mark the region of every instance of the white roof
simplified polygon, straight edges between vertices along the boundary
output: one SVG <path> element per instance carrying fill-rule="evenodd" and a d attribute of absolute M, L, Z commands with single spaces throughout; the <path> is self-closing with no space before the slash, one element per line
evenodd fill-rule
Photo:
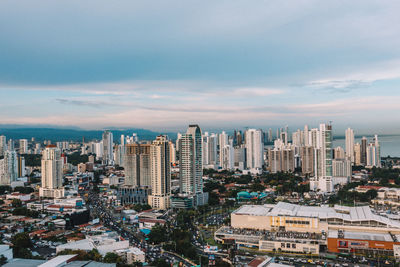
<path fill-rule="evenodd" d="M 304 206 L 283 202 L 279 202 L 274 207 L 263 205 L 245 205 L 234 211 L 234 214 L 241 215 L 266 216 L 280 216 L 303 217 L 310 217 L 322 219 L 339 219 L 350 222 L 374 221 L 396 228 L 400 228 L 400 222 L 372 213 L 370 206 L 351 207 L 336 205 L 332 208 L 327 206 Z"/>
<path fill-rule="evenodd" d="M 77 254 L 74 254 L 70 255 L 66 255 L 58 256 L 42 264 L 38 265 L 38 267 L 54 267 L 61 266 L 65 265 L 67 261 L 77 256 Z"/>
<path fill-rule="evenodd" d="M 241 206 L 240 208 L 233 212 L 233 213 L 243 215 L 247 215 L 264 216 L 269 215 L 269 210 L 270 212 L 271 208 L 261 205 L 243 205 L 245 206 Z"/>
<path fill-rule="evenodd" d="M 393 239 L 390 234 L 386 233 L 379 233 L 361 232 L 345 231 L 343 232 L 345 240 L 346 239 L 365 240 L 378 241 L 382 241 L 393 242 Z M 333 230 L 329 231 L 328 236 L 330 238 L 338 238 L 338 231 L 336 230 Z"/>

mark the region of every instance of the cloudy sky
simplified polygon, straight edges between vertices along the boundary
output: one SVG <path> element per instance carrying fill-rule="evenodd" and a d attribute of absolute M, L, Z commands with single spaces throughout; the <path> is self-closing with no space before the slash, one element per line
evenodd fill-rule
<path fill-rule="evenodd" d="M 156 130 L 175 130 L 184 128 L 188 123 L 197 123 L 204 128 L 213 129 L 243 127 L 299 126 L 306 123 L 314 126 L 321 122 L 332 121 L 337 130 L 352 126 L 361 132 L 400 133 L 400 1 L 338 1 L 281 1 L 222 0 L 218 1 L 135 1 L 131 0 L 107 1 L 1 0 L 0 6 L 0 124 L 39 124 L 72 125 L 89 129 L 108 127 L 138 127 Z"/>

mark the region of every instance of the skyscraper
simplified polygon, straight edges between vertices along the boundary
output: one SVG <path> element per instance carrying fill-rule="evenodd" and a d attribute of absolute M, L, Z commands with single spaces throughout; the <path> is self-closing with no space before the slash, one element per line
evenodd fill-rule
<path fill-rule="evenodd" d="M 332 162 L 333 158 L 332 143 L 332 126 L 329 124 L 320 124 L 319 134 L 318 139 L 319 140 L 317 148 L 315 150 L 315 156 L 314 158 L 315 162 L 314 166 L 316 169 L 314 177 L 310 179 L 310 190 L 319 190 L 323 192 L 329 192 L 333 191 L 334 183 L 332 180 Z"/>
<path fill-rule="evenodd" d="M 19 142 L 19 154 L 27 154 L 28 152 L 28 140 L 26 139 L 20 139 Z"/>
<path fill-rule="evenodd" d="M 186 194 L 194 194 L 202 192 L 203 188 L 202 177 L 202 146 L 201 131 L 198 125 L 190 125 L 186 133 L 182 135 L 182 137 L 179 152 L 180 150 L 180 192 Z"/>
<path fill-rule="evenodd" d="M 4 158 L 0 160 L 0 185 L 9 185 L 17 179 L 18 175 L 18 157 L 16 152 L 7 150 L 4 153 Z"/>
<path fill-rule="evenodd" d="M 4 153 L 7 149 L 6 136 L 2 135 L 0 137 L 0 156 L 4 156 Z"/>
<path fill-rule="evenodd" d="M 61 157 L 61 150 L 54 145 L 48 145 L 42 153 L 41 169 L 42 173 L 42 184 L 40 188 L 39 193 L 40 197 L 59 198 L 64 196 L 64 189 L 62 185 L 63 177 L 63 165 Z"/>
<path fill-rule="evenodd" d="M 131 186 L 150 186 L 150 144 L 127 144 L 126 146 L 124 158 L 125 181 L 124 185 Z"/>
<path fill-rule="evenodd" d="M 354 161 L 355 159 L 354 163 L 356 166 L 360 166 L 361 164 L 361 147 L 360 143 L 356 143 L 354 146 Z"/>
<path fill-rule="evenodd" d="M 103 149 L 103 155 L 102 160 L 103 164 L 108 165 L 114 164 L 113 163 L 113 134 L 109 130 L 105 130 L 102 135 Z"/>
<path fill-rule="evenodd" d="M 354 131 L 350 128 L 348 128 L 345 132 L 345 149 L 346 157 L 350 159 L 351 163 L 353 163 L 355 162 L 354 155 Z"/>
<path fill-rule="evenodd" d="M 228 136 L 229 135 L 225 133 L 225 132 L 224 130 L 220 135 L 219 133 L 219 166 L 222 166 L 223 158 L 224 160 L 225 155 L 223 154 L 224 152 L 223 148 L 227 145 L 229 145 Z"/>
<path fill-rule="evenodd" d="M 247 164 L 247 168 L 250 169 L 262 169 L 263 165 L 263 157 L 264 147 L 262 141 L 262 134 L 261 130 L 251 129 L 250 129 L 246 131 L 246 148 L 247 158 L 246 156 Z"/>
<path fill-rule="evenodd" d="M 161 135 L 156 138 L 152 143 L 150 147 L 151 182 L 151 195 L 149 195 L 148 200 L 149 204 L 154 208 L 159 209 L 166 209 L 170 207 L 171 183 L 170 160 L 170 150 L 169 141 L 167 137 Z"/>
<path fill-rule="evenodd" d="M 380 168 L 381 166 L 380 146 L 379 144 L 378 137 L 376 134 L 374 137 L 374 141 L 370 143 L 367 147 L 367 155 L 366 166 L 371 167 L 376 167 Z"/>
<path fill-rule="evenodd" d="M 362 137 L 361 142 L 361 165 L 365 166 L 367 163 L 367 143 L 368 141 L 366 137 L 364 137 L 366 136 Z"/>

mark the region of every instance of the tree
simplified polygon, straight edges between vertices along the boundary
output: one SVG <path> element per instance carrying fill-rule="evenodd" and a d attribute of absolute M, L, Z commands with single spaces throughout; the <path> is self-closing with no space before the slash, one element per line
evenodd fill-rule
<path fill-rule="evenodd" d="M 122 261 L 121 257 L 117 254 L 112 252 L 108 252 L 105 256 L 103 260 L 106 263 L 117 263 Z"/>
<path fill-rule="evenodd" d="M 32 254 L 28 248 L 32 248 L 32 242 L 27 233 L 19 233 L 12 237 L 11 241 L 13 245 L 13 252 L 14 258 L 31 258 Z"/>
<path fill-rule="evenodd" d="M 170 264 L 168 263 L 163 259 L 158 259 L 154 261 L 153 261 L 151 265 L 157 267 L 170 267 Z"/>
<path fill-rule="evenodd" d="M 166 229 L 165 227 L 158 224 L 157 224 L 152 227 L 151 231 L 148 236 L 150 242 L 154 243 L 155 244 L 159 244 L 163 242 L 167 241 Z"/>
<path fill-rule="evenodd" d="M 28 194 L 34 192 L 34 189 L 32 187 L 28 187 L 19 186 L 15 187 L 14 192 L 20 192 L 18 193 Z"/>
<path fill-rule="evenodd" d="M 16 208 L 18 207 L 22 207 L 22 201 L 19 199 L 13 199 L 12 202 L 12 207 Z"/>

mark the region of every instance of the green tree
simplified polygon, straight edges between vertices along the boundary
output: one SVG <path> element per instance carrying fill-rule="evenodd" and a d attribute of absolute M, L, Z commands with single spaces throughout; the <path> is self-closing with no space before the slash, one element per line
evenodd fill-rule
<path fill-rule="evenodd" d="M 158 259 L 154 261 L 153 261 L 151 265 L 157 267 L 170 267 L 170 264 L 163 259 Z"/>
<path fill-rule="evenodd" d="M 13 199 L 12 202 L 12 207 L 16 208 L 18 207 L 22 207 L 22 201 L 19 199 Z"/>
<path fill-rule="evenodd" d="M 118 263 L 122 261 L 121 257 L 117 254 L 112 252 L 108 252 L 104 257 L 103 262 L 108 263 Z"/>
<path fill-rule="evenodd" d="M 163 242 L 167 241 L 166 229 L 165 227 L 158 224 L 157 224 L 152 227 L 151 231 L 148 236 L 150 242 L 154 243 L 155 244 L 159 244 Z"/>
<path fill-rule="evenodd" d="M 13 254 L 15 258 L 31 258 L 32 254 L 29 249 L 30 248 L 32 247 L 32 242 L 27 233 L 18 233 L 12 237 L 11 241 L 13 245 Z"/>

